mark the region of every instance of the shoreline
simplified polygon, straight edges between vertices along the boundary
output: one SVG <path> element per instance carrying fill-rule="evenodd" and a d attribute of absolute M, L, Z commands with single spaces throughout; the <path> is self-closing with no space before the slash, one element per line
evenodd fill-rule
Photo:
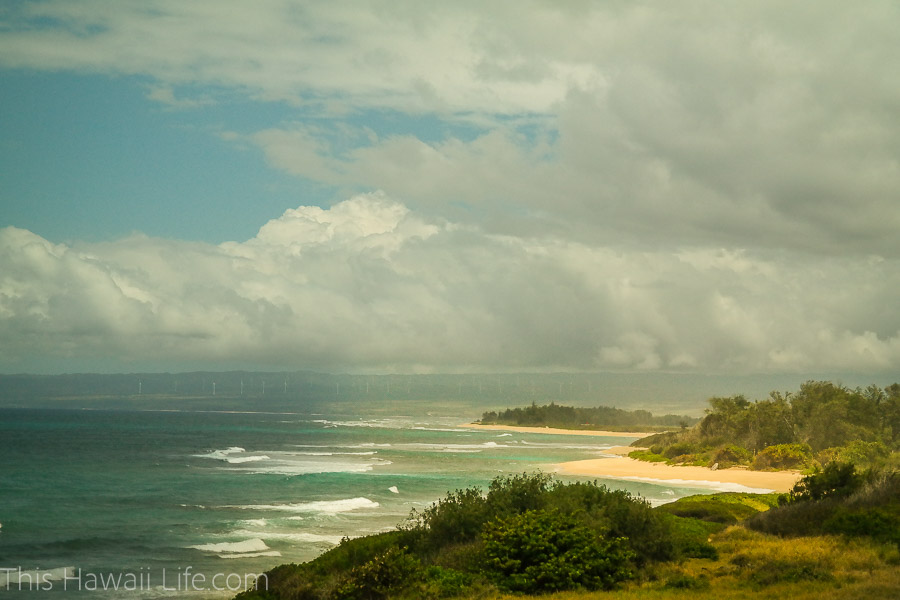
<path fill-rule="evenodd" d="M 777 492 L 788 492 L 802 476 L 799 471 L 755 471 L 739 468 L 729 468 L 714 470 L 705 467 L 668 465 L 664 463 L 652 463 L 631 458 L 626 455 L 637 448 L 622 446 L 604 449 L 611 457 L 564 462 L 556 465 L 557 472 L 564 475 L 574 475 L 657 483 L 667 482 L 673 485 L 693 487 L 735 487 L 734 491 L 747 491 L 756 493 Z"/>
<path fill-rule="evenodd" d="M 580 435 L 595 436 L 641 438 L 653 435 L 659 432 L 629 432 L 590 430 L 562 429 L 560 428 L 525 426 L 499 425 L 485 425 L 473 423 L 460 424 L 460 427 L 483 430 L 504 431 L 526 433 L 533 433 L 557 435 Z"/>
<path fill-rule="evenodd" d="M 734 467 L 714 470 L 704 467 L 668 465 L 664 463 L 653 463 L 630 458 L 626 454 L 639 448 L 624 446 L 616 446 L 600 450 L 609 456 L 602 458 L 568 461 L 554 465 L 556 472 L 562 475 L 581 476 L 665 484 L 683 487 L 733 488 L 733 491 L 744 491 L 757 493 L 776 492 L 788 492 L 803 475 L 797 471 L 755 471 Z M 557 435 L 575 435 L 642 438 L 653 434 L 653 432 L 615 432 L 591 430 L 572 430 L 555 428 L 496 425 L 485 425 L 468 423 L 461 426 L 474 429 Z"/>

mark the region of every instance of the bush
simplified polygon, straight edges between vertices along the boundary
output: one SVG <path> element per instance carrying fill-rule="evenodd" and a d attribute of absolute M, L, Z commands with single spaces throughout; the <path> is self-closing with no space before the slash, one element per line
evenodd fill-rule
<path fill-rule="evenodd" d="M 556 486 L 548 495 L 548 505 L 564 513 L 575 516 L 580 522 L 596 532 L 605 532 L 608 536 L 627 538 L 628 547 L 635 552 L 637 562 L 642 563 L 648 560 L 667 560 L 675 555 L 669 524 L 641 498 L 635 498 L 625 490 L 611 490 L 595 483 L 576 483 Z"/>
<path fill-rule="evenodd" d="M 421 512 L 413 512 L 410 518 L 411 523 L 406 530 L 405 541 L 417 549 L 432 550 L 453 543 L 472 541 L 478 537 L 483 524 L 488 518 L 488 507 L 480 489 L 475 487 L 449 493 L 445 499 L 440 500 Z"/>
<path fill-rule="evenodd" d="M 696 446 L 689 442 L 678 442 L 666 447 L 662 454 L 666 457 L 670 459 L 677 457 L 691 454 L 696 451 Z"/>
<path fill-rule="evenodd" d="M 471 574 L 452 569 L 443 568 L 438 566 L 430 566 L 425 573 L 425 582 L 423 593 L 419 594 L 420 597 L 438 598 L 457 597 L 465 595 L 474 586 L 474 579 Z"/>
<path fill-rule="evenodd" d="M 491 482 L 486 500 L 489 514 L 493 516 L 520 513 L 531 510 L 537 510 L 544 507 L 547 500 L 547 492 L 552 488 L 553 480 L 552 475 L 542 473 L 524 474 L 514 476 L 498 477 Z"/>
<path fill-rule="evenodd" d="M 421 563 L 413 556 L 408 553 L 406 548 L 392 548 L 383 554 L 360 566 L 353 569 L 337 591 L 336 596 L 342 600 L 383 600 L 396 591 L 410 586 L 423 578 L 423 571 Z"/>
<path fill-rule="evenodd" d="M 870 466 L 882 464 L 890 454 L 890 450 L 882 442 L 867 442 L 860 440 L 854 440 L 845 446 L 828 448 L 819 452 L 816 457 L 819 462 L 823 464 L 834 462 L 852 463 L 857 465 Z"/>
<path fill-rule="evenodd" d="M 815 468 L 813 473 L 802 478 L 793 488 L 791 492 L 792 501 L 822 500 L 826 498 L 846 498 L 862 486 L 864 479 L 856 471 L 855 465 L 847 463 L 830 462 L 823 469 Z"/>
<path fill-rule="evenodd" d="M 791 560 L 769 560 L 761 563 L 751 570 L 748 577 L 750 581 L 759 586 L 766 586 L 784 582 L 813 581 L 829 581 L 834 578 L 827 565 L 823 565 L 813 560 L 799 558 Z"/>
<path fill-rule="evenodd" d="M 603 539 L 572 517 L 563 515 L 556 511 L 537 510 L 525 512 L 490 522 L 485 527 L 483 535 L 486 574 L 500 587 L 517 592 L 531 593 L 583 588 L 591 590 L 611 587 L 616 583 L 633 576 L 628 566 L 633 554 L 627 549 L 623 538 Z"/>
<path fill-rule="evenodd" d="M 900 545 L 900 514 L 896 511 L 890 511 L 880 508 L 873 508 L 858 510 L 851 510 L 841 507 L 832 516 L 825 520 L 822 526 L 823 530 L 828 533 L 852 536 L 867 536 L 880 541 L 890 542 Z"/>
<path fill-rule="evenodd" d="M 822 531 L 822 523 L 834 513 L 834 504 L 830 502 L 794 502 L 755 515 L 744 522 L 746 526 L 756 531 L 781 536 L 821 535 Z"/>
<path fill-rule="evenodd" d="M 753 462 L 752 468 L 758 470 L 801 468 L 809 464 L 812 459 L 810 446 L 804 444 L 780 444 L 767 447 L 757 454 Z"/>
<path fill-rule="evenodd" d="M 713 462 L 719 463 L 719 466 L 723 468 L 736 464 L 743 464 L 749 462 L 753 456 L 751 451 L 743 447 L 732 444 L 719 447 L 713 454 Z"/>
<path fill-rule="evenodd" d="M 784 505 L 753 517 L 747 521 L 747 525 L 755 530 L 778 535 L 816 535 L 824 532 L 854 536 L 863 535 L 886 541 L 900 541 L 900 478 L 891 473 L 874 473 L 858 474 L 852 464 L 838 463 L 829 463 L 826 467 L 802 478 L 791 492 L 789 501 Z"/>
<path fill-rule="evenodd" d="M 754 515 L 767 507 L 758 507 L 742 502 L 743 497 L 747 494 L 735 493 L 719 493 L 721 494 L 695 496 L 679 499 L 678 501 L 660 506 L 657 510 L 682 517 L 697 519 L 714 523 L 726 524 L 734 524 Z"/>
<path fill-rule="evenodd" d="M 635 450 L 628 453 L 628 457 L 633 459 L 640 460 L 647 462 L 667 462 L 668 459 L 664 456 L 660 454 L 645 450 Z"/>

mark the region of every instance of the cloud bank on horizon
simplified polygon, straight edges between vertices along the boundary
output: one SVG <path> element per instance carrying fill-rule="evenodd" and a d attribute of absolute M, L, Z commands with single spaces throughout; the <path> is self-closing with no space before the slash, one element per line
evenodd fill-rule
<path fill-rule="evenodd" d="M 394 371 L 616 369 L 710 372 L 821 371 L 890 372 L 900 367 L 900 157 L 899 6 L 886 0 L 857 8 L 841 2 L 648 4 L 522 2 L 429 4 L 414 2 L 318 3 L 190 3 L 156 0 L 134 3 L 46 1 L 13 3 L 0 10 L 0 78 L 31 73 L 109 81 L 143 91 L 145 109 L 203 136 L 247 165 L 221 168 L 225 184 L 257 171 L 308 183 L 309 197 L 294 197 L 244 242 L 96 230 L 90 240 L 54 241 L 4 217 L 0 240 L 0 371 L 141 370 L 149 365 Z M 185 196 L 183 214 L 159 214 L 173 221 L 239 213 L 234 197 L 207 204 Z M 0 147 L 10 188 L 51 194 L 10 166 L 17 140 L 9 138 Z M 96 127 L 97 143 L 118 144 L 115 128 Z M 3 195 L 3 203 L 29 203 L 39 224 L 40 200 Z M 127 213 L 134 200 L 124 195 L 110 211 Z M 101 187 L 104 172 L 72 184 Z M 66 220 L 65 207 L 51 217 Z"/>

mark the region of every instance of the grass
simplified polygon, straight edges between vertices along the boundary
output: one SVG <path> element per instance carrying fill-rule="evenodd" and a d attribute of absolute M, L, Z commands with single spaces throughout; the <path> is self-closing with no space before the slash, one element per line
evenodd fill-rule
<path fill-rule="evenodd" d="M 655 510 L 685 518 L 691 518 L 715 523 L 732 524 L 742 521 L 758 513 L 777 506 L 779 494 L 720 493 L 711 495 L 700 495 L 683 498 L 676 502 L 663 505 Z"/>
<path fill-rule="evenodd" d="M 710 536 L 710 542 L 719 554 L 717 559 L 691 559 L 678 563 L 665 563 L 645 575 L 644 580 L 629 583 L 621 589 L 610 592 L 568 592 L 541 596 L 542 600 L 706 600 L 737 599 L 848 600 L 862 598 L 875 600 L 896 598 L 900 583 L 900 555 L 895 546 L 831 536 L 817 536 L 787 540 L 751 531 L 739 526 L 733 526 Z M 512 600 L 522 596 L 498 595 L 489 598 Z"/>
<path fill-rule="evenodd" d="M 572 591 L 539 596 L 544 600 L 634 600 L 647 598 L 665 600 L 720 600 L 724 598 L 836 600 L 863 598 L 875 600 L 895 598 L 900 587 L 900 545 L 868 536 L 826 535 L 783 537 L 747 528 L 758 519 L 784 512 L 785 506 L 769 513 L 778 504 L 779 494 L 722 493 L 687 497 L 654 509 L 674 550 L 664 562 L 648 561 L 637 567 L 637 578 L 623 582 L 615 590 L 602 592 Z M 401 532 L 391 532 L 349 541 L 305 565 L 284 565 L 270 572 L 270 582 L 288 594 L 279 597 L 274 594 L 245 594 L 242 598 L 258 600 L 315 600 L 341 598 L 339 573 L 363 564 L 367 559 L 403 541 Z M 420 586 L 370 597 L 401 600 L 423 599 L 512 600 L 530 596 L 503 594 L 480 574 L 478 542 L 452 544 L 440 551 L 427 569 L 428 579 Z M 896 495 L 897 480 L 886 477 L 858 491 L 849 501 L 853 509 L 889 510 Z M 591 490 L 574 487 L 560 489 L 578 497 Z M 517 479 L 508 483 L 529 483 Z"/>
<path fill-rule="evenodd" d="M 633 459 L 640 460 L 647 462 L 664 462 L 669 463 L 669 460 L 664 456 L 654 453 L 649 450 L 636 450 L 629 453 L 628 457 Z"/>

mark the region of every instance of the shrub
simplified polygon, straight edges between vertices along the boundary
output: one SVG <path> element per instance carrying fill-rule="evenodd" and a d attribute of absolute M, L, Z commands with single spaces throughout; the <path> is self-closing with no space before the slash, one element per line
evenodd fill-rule
<path fill-rule="evenodd" d="M 610 588 L 616 583 L 633 576 L 628 565 L 632 555 L 622 538 L 603 539 L 572 517 L 553 511 L 529 511 L 493 521 L 485 526 L 483 536 L 486 574 L 500 587 L 517 592 L 532 593 L 582 588 L 591 589 Z"/>
<path fill-rule="evenodd" d="M 648 462 L 665 462 L 667 461 L 666 457 L 660 454 L 645 450 L 635 450 L 628 453 L 628 457 L 631 458 Z"/>
<path fill-rule="evenodd" d="M 553 481 L 552 475 L 541 473 L 530 474 L 524 473 L 520 475 L 497 477 L 491 482 L 486 500 L 488 512 L 491 516 L 500 515 L 505 515 L 543 508 L 547 500 L 547 492 L 551 489 Z"/>
<path fill-rule="evenodd" d="M 829 567 L 813 560 L 802 558 L 798 558 L 790 560 L 768 560 L 757 565 L 750 572 L 748 577 L 750 581 L 759 586 L 767 586 L 782 582 L 814 581 L 818 580 L 829 581 L 834 579 Z"/>
<path fill-rule="evenodd" d="M 488 507 L 480 489 L 475 487 L 462 490 L 456 490 L 421 512 L 413 512 L 410 518 L 411 523 L 406 530 L 405 541 L 415 547 L 432 550 L 453 543 L 464 542 L 477 539 L 483 524 L 488 518 Z"/>
<path fill-rule="evenodd" d="M 841 507 L 822 524 L 823 531 L 833 534 L 841 534 L 851 536 L 867 536 L 877 540 L 891 542 L 900 545 L 900 514 L 880 508 L 873 508 L 858 510 L 851 510 Z"/>
<path fill-rule="evenodd" d="M 834 508 L 832 502 L 794 502 L 755 515 L 745 521 L 745 525 L 753 530 L 780 536 L 817 535 L 821 533 L 822 523 L 833 514 Z"/>
<path fill-rule="evenodd" d="M 896 506 L 900 503 L 900 471 L 868 471 L 864 476 L 864 482 L 847 500 L 846 505 L 854 507 L 878 506 L 892 504 Z"/>
<path fill-rule="evenodd" d="M 827 448 L 819 452 L 816 457 L 819 462 L 823 464 L 834 462 L 852 463 L 858 465 L 880 465 L 890 454 L 890 450 L 882 442 L 868 442 L 860 440 L 854 440 L 845 446 L 839 447 Z"/>
<path fill-rule="evenodd" d="M 792 501 L 822 500 L 826 498 L 843 498 L 849 496 L 862 486 L 863 480 L 862 476 L 856 472 L 855 464 L 847 463 L 830 462 L 823 469 L 815 468 L 813 473 L 802 478 L 793 488 L 791 492 Z"/>
<path fill-rule="evenodd" d="M 717 462 L 723 468 L 736 464 L 743 464 L 749 462 L 752 457 L 752 452 L 746 448 L 732 444 L 728 444 L 720 447 L 713 453 L 713 462 Z"/>
<path fill-rule="evenodd" d="M 669 459 L 694 453 L 696 449 L 695 445 L 689 442 L 678 442 L 669 446 L 663 451 L 663 455 Z"/>
<path fill-rule="evenodd" d="M 657 510 L 682 517 L 697 519 L 714 523 L 727 524 L 734 524 L 754 515 L 767 507 L 758 507 L 742 501 L 747 494 L 735 493 L 721 493 L 713 495 L 702 495 L 683 498 L 675 502 L 660 506 Z"/>
<path fill-rule="evenodd" d="M 767 447 L 757 454 L 753 462 L 752 468 L 757 470 L 776 469 L 799 468 L 806 466 L 811 462 L 811 450 L 809 446 L 805 444 L 780 444 Z"/>
<path fill-rule="evenodd" d="M 368 562 L 351 570 L 349 575 L 338 589 L 336 596 L 342 600 L 381 600 L 389 597 L 392 593 L 409 586 L 423 578 L 422 564 L 416 558 L 408 553 L 406 548 L 392 548 Z"/>
<path fill-rule="evenodd" d="M 625 490 L 611 490 L 595 483 L 576 483 L 556 486 L 548 495 L 548 505 L 564 513 L 575 516 L 581 523 L 598 532 L 603 532 L 609 536 L 627 538 L 627 546 L 636 553 L 636 560 L 641 563 L 647 560 L 665 560 L 673 557 L 675 553 L 668 523 L 642 498 L 635 498 Z"/>
<path fill-rule="evenodd" d="M 438 598 L 457 597 L 465 595 L 474 586 L 474 579 L 471 574 L 452 569 L 443 568 L 438 566 L 430 566 L 425 573 L 425 584 L 420 597 Z"/>

